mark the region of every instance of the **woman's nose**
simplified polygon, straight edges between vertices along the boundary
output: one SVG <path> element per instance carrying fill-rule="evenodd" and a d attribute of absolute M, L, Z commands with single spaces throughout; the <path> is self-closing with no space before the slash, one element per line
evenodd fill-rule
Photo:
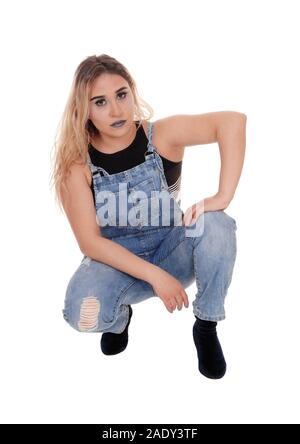
<path fill-rule="evenodd" d="M 119 116 L 120 114 L 120 106 L 116 103 L 112 103 L 111 106 L 110 110 L 110 114 L 114 116 Z"/>

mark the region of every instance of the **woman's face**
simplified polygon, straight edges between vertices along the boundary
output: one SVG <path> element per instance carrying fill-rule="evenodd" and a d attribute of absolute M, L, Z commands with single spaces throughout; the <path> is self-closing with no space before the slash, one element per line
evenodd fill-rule
<path fill-rule="evenodd" d="M 108 136 L 121 137 L 128 132 L 128 129 L 132 127 L 134 116 L 134 99 L 129 84 L 122 76 L 115 74 L 110 74 L 106 73 L 99 76 L 94 82 L 90 92 L 89 103 L 89 118 L 92 122 L 99 132 Z M 114 128 L 110 125 L 119 120 L 127 120 L 123 126 Z"/>

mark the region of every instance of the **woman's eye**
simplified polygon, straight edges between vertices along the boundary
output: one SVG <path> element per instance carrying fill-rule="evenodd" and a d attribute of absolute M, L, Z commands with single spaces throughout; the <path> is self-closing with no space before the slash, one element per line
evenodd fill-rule
<path fill-rule="evenodd" d="M 96 101 L 95 100 L 95 104 L 98 106 L 102 106 L 103 101 L 105 101 L 105 99 L 100 99 Z M 118 97 L 123 96 L 122 98 L 123 100 L 126 96 L 127 94 L 126 92 L 122 92 L 118 94 Z M 102 103 L 99 105 L 97 104 Z"/>

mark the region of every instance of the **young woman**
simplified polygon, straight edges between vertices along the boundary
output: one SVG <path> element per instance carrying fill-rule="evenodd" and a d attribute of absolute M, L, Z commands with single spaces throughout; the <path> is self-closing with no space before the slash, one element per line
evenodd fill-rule
<path fill-rule="evenodd" d="M 169 313 L 189 306 L 185 289 L 196 281 L 197 291 L 193 304 L 193 313 L 196 319 L 193 328 L 193 337 L 197 352 L 199 370 L 206 378 L 221 379 L 226 371 L 226 363 L 216 331 L 217 322 L 225 318 L 224 301 L 231 281 L 236 255 L 236 221 L 223 211 L 232 198 L 240 176 L 244 156 L 246 115 L 236 112 L 220 112 L 195 115 L 177 115 L 150 122 L 153 112 L 151 107 L 139 97 L 135 82 L 123 64 L 108 55 L 89 56 L 78 65 L 69 97 L 59 128 L 52 176 L 54 180 L 57 202 L 62 205 L 84 257 L 68 283 L 63 311 L 64 319 L 75 329 L 81 332 L 102 332 L 101 349 L 104 354 L 111 355 L 122 352 L 128 344 L 128 329 L 133 311 L 131 305 L 154 296 L 160 297 Z M 219 191 L 215 195 L 195 204 L 184 213 L 180 207 L 180 189 L 181 169 L 185 146 L 219 142 L 222 162 Z"/>

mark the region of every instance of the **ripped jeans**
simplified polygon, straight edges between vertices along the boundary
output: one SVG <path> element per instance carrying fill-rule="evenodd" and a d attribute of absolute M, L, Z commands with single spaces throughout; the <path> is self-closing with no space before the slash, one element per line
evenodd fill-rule
<path fill-rule="evenodd" d="M 148 246 L 147 250 L 140 253 L 133 249 L 138 238 L 129 235 L 118 241 L 143 259 L 160 267 L 179 280 L 185 289 L 196 281 L 197 292 L 192 303 L 194 315 L 204 320 L 219 321 L 225 319 L 224 301 L 231 281 L 237 252 L 236 241 L 236 221 L 222 210 L 203 213 L 200 217 L 204 217 L 203 230 L 202 236 L 186 237 L 185 226 L 163 227 L 153 230 L 148 235 L 142 234 Z M 82 332 L 106 332 L 121 333 L 126 327 L 129 317 L 128 305 L 138 303 L 151 297 L 158 297 L 149 283 L 127 274 L 108 265 L 84 256 L 78 268 L 71 278 L 67 287 L 63 312 L 64 319 L 76 330 Z"/>

